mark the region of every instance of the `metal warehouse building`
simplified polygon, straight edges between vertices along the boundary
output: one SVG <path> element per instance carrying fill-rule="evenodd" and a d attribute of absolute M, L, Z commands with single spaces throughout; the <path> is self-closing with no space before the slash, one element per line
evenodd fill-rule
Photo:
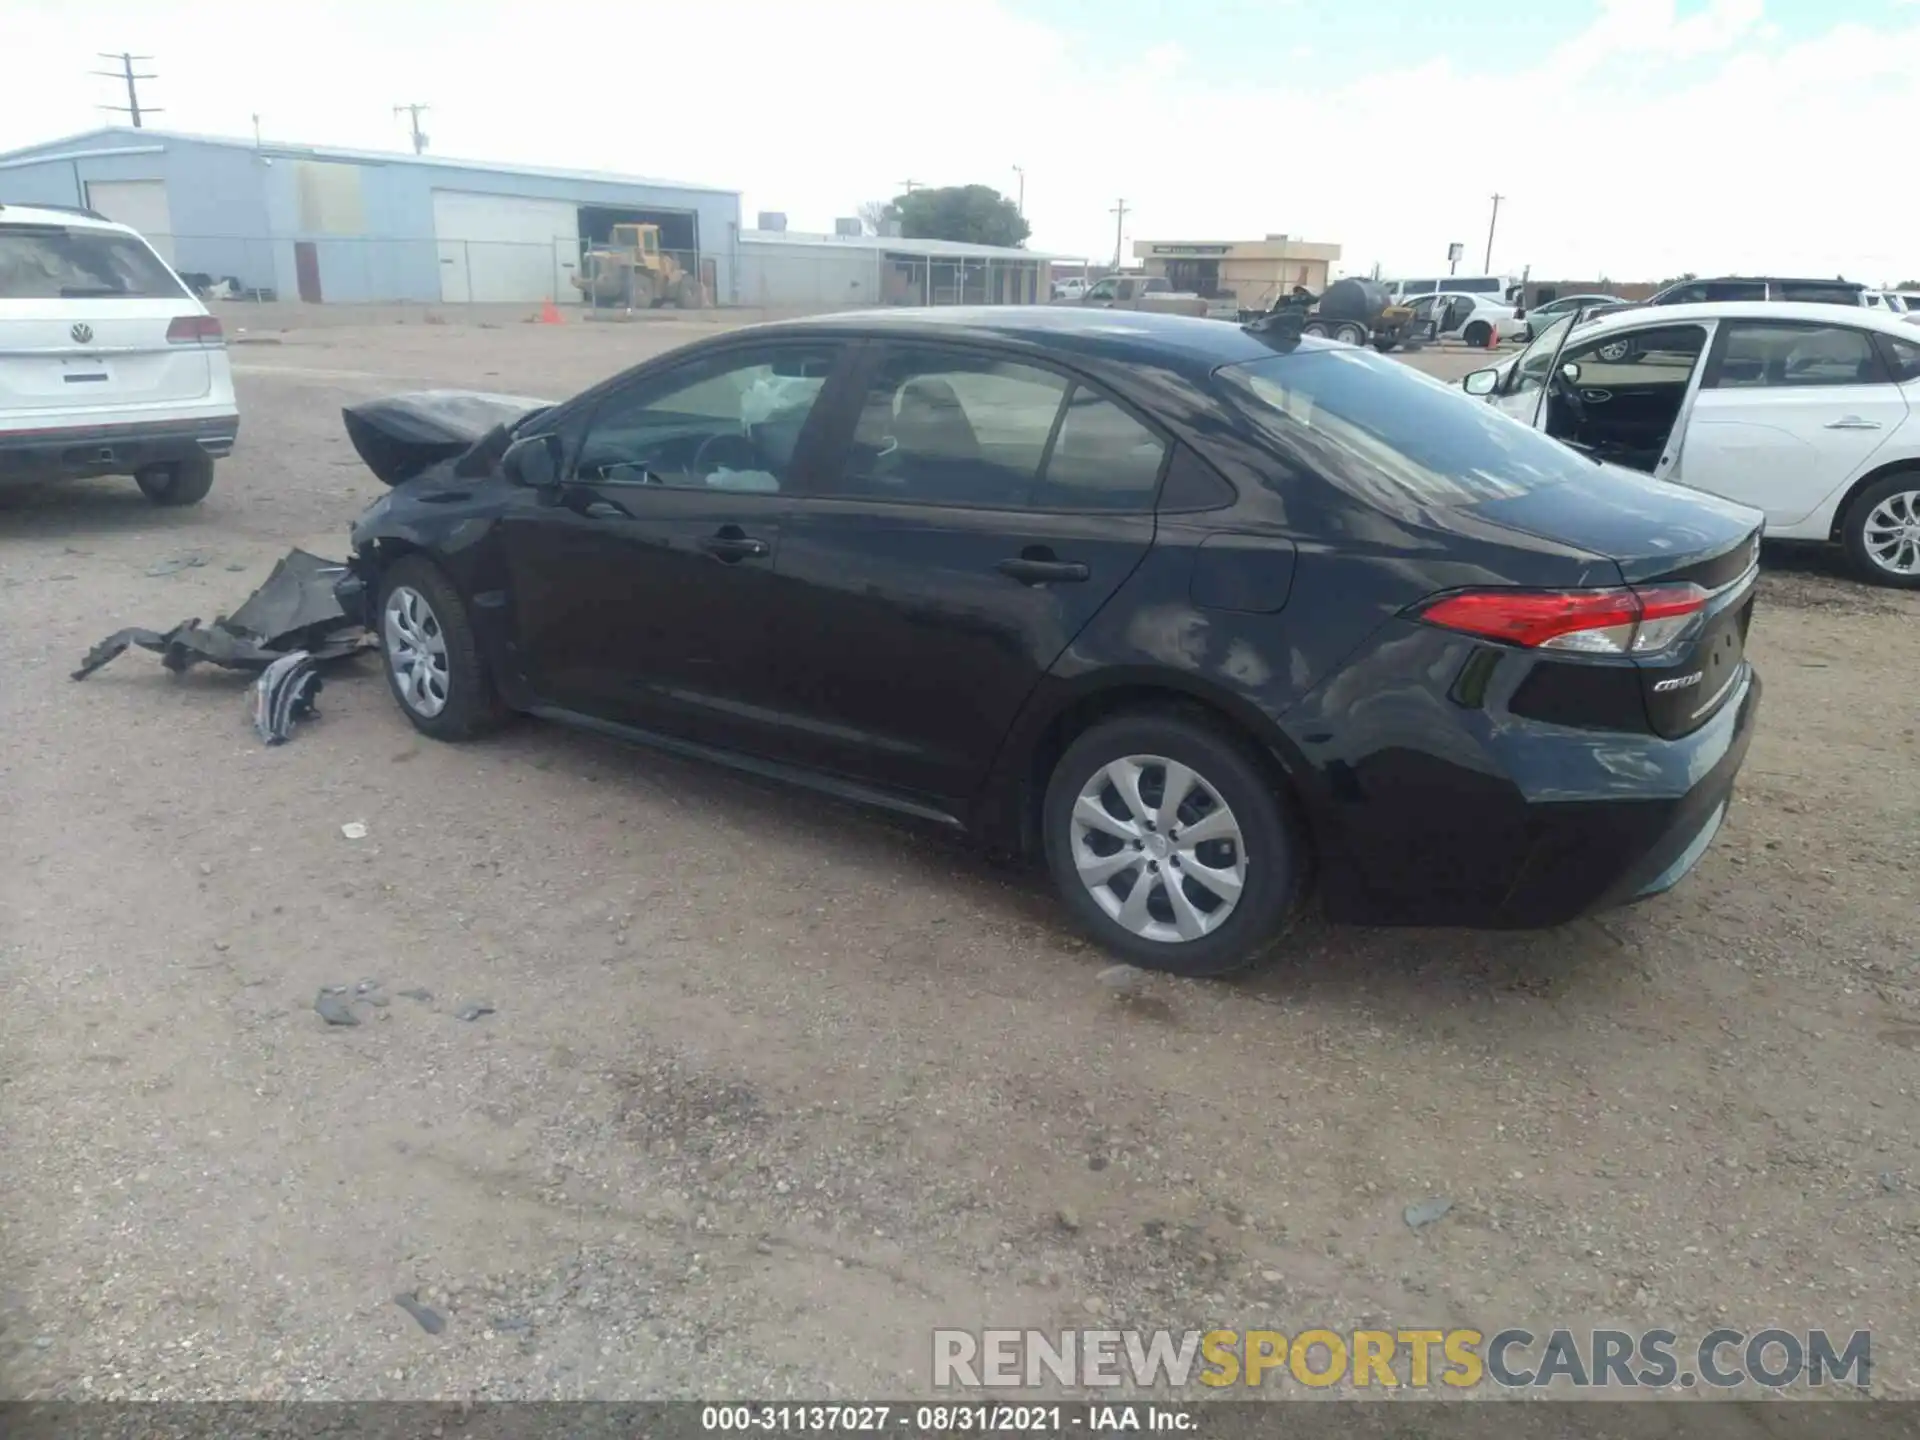
<path fill-rule="evenodd" d="M 528 302 L 578 299 L 573 282 L 584 243 L 604 241 L 615 223 L 657 223 L 662 247 L 682 258 L 721 304 L 734 299 L 741 202 L 737 191 L 598 173 L 512 167 L 424 156 L 269 143 L 114 127 L 0 155 L 0 203 L 82 205 L 140 230 L 179 270 L 283 298 L 321 301 Z"/>
<path fill-rule="evenodd" d="M 737 298 L 739 304 L 771 308 L 860 308 L 883 305 L 1014 304 L 1044 303 L 1050 297 L 1051 256 L 1024 249 L 892 236 L 800 234 L 779 228 L 741 232 L 737 261 Z"/>

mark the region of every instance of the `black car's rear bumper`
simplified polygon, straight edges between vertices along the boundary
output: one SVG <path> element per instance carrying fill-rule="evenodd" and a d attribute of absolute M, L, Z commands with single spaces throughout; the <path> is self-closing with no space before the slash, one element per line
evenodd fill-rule
<path fill-rule="evenodd" d="M 172 463 L 201 454 L 220 459 L 230 453 L 237 437 L 237 414 L 175 421 L 152 421 L 112 425 L 0 432 L 0 483 L 132 474 L 153 465 Z"/>
<path fill-rule="evenodd" d="M 1749 666 L 1718 712 L 1699 729 L 1675 741 L 1640 735 L 1579 731 L 1501 717 L 1497 724 L 1456 730 L 1457 755 L 1383 751 L 1345 776 L 1333 766 L 1333 783 L 1313 807 L 1323 855 L 1323 896 L 1330 917 L 1358 923 L 1540 928 L 1652 897 L 1677 885 L 1705 854 L 1727 813 L 1736 777 L 1750 743 L 1762 687 L 1758 674 Z"/>

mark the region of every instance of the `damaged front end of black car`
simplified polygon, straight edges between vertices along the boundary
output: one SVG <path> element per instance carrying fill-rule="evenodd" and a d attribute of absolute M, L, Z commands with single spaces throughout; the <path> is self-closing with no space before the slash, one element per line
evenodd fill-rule
<path fill-rule="evenodd" d="M 352 554 L 333 591 L 342 610 L 370 631 L 378 619 L 369 611 L 380 560 L 393 554 L 428 547 L 445 539 L 435 521 L 449 502 L 469 497 L 469 483 L 490 473 L 510 444 L 516 427 L 552 406 L 553 402 L 529 397 L 438 389 L 392 396 L 345 407 L 341 413 L 349 438 L 370 472 L 395 491 L 374 502 L 356 521 L 351 532 Z"/>

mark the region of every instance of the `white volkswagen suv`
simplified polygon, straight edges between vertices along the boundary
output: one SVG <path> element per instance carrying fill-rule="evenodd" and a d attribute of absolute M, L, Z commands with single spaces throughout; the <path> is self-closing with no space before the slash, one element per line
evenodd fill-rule
<path fill-rule="evenodd" d="M 232 451 L 239 419 L 222 326 L 137 232 L 87 211 L 0 204 L 0 486 L 82 476 L 131 475 L 148 498 L 160 505 L 191 505 L 209 493 L 216 459 Z"/>

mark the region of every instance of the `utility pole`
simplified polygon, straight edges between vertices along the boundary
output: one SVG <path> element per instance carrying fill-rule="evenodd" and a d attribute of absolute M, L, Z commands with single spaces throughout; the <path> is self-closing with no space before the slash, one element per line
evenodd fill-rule
<path fill-rule="evenodd" d="M 260 122 L 261 116 L 257 113 L 253 113 L 251 117 L 256 148 L 260 147 L 261 143 L 261 126 Z"/>
<path fill-rule="evenodd" d="M 91 72 L 101 77 L 123 80 L 126 88 L 128 104 L 124 106 L 103 105 L 97 108 L 128 114 L 133 128 L 142 128 L 144 114 L 164 113 L 156 106 L 143 111 L 138 98 L 136 81 L 157 78 L 151 74 L 137 74 L 134 68 L 135 62 L 152 60 L 151 56 L 135 55 L 124 52 L 117 54 L 98 52 L 100 57 L 119 62 L 120 69 L 109 72 Z"/>
<path fill-rule="evenodd" d="M 1485 261 L 1483 265 L 1483 274 L 1491 274 L 1491 256 L 1500 203 L 1505 198 L 1496 192 L 1492 197 L 1492 212 L 1490 220 Z"/>
<path fill-rule="evenodd" d="M 1017 164 L 1011 167 L 1018 177 L 1018 192 L 1017 207 L 1019 215 L 1024 216 L 1024 168 Z"/>
<path fill-rule="evenodd" d="M 908 179 L 896 182 L 901 188 L 903 194 L 911 194 L 917 188 L 921 188 L 921 183 L 913 179 Z"/>
<path fill-rule="evenodd" d="M 420 115 L 431 108 L 421 103 L 393 106 L 393 113 L 397 116 L 404 114 L 409 117 L 412 147 L 416 155 L 423 153 L 429 142 L 429 137 L 420 128 Z"/>
<path fill-rule="evenodd" d="M 1110 212 L 1116 215 L 1116 238 L 1113 267 L 1117 271 L 1122 265 L 1123 230 L 1125 217 L 1130 209 L 1122 196 Z"/>

